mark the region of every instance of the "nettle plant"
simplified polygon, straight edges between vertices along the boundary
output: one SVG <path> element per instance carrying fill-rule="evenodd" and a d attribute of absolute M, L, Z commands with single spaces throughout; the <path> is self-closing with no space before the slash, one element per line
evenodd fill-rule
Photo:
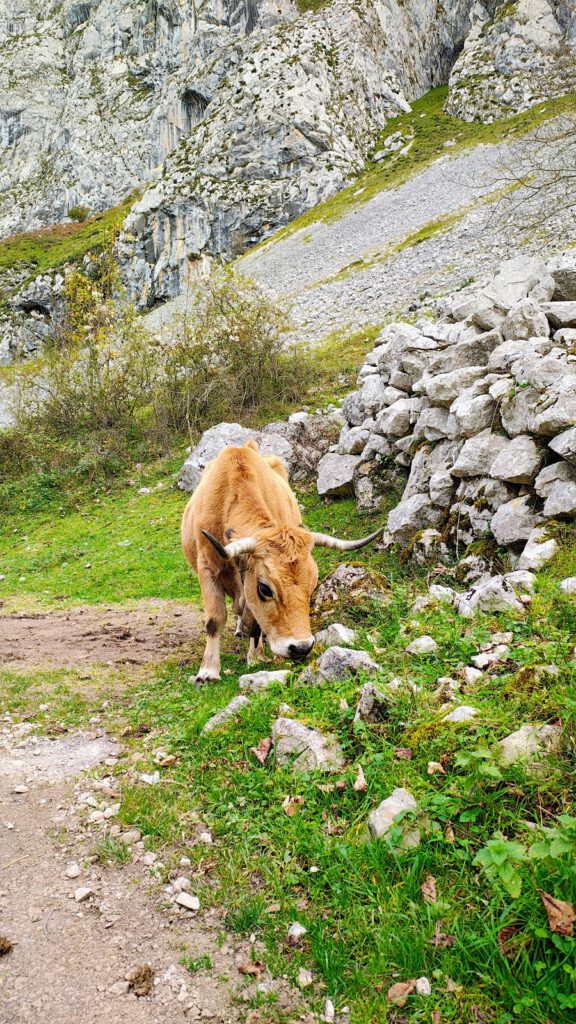
<path fill-rule="evenodd" d="M 516 899 L 520 896 L 524 880 L 528 878 L 535 884 L 542 880 L 537 876 L 542 872 L 548 887 L 553 881 L 560 889 L 563 884 L 574 883 L 574 873 L 576 869 L 576 818 L 564 813 L 558 819 L 558 824 L 556 828 L 544 830 L 543 837 L 530 844 L 507 840 L 501 833 L 491 840 L 478 852 L 473 863 L 482 868 L 488 879 L 497 883 L 511 896 Z"/>

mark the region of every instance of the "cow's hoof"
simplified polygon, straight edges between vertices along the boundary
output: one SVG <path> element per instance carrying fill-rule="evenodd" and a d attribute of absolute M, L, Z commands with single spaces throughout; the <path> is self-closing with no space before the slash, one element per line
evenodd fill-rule
<path fill-rule="evenodd" d="M 198 688 L 209 682 L 215 682 L 220 681 L 220 674 L 208 669 L 201 668 L 195 678 L 195 687 Z"/>

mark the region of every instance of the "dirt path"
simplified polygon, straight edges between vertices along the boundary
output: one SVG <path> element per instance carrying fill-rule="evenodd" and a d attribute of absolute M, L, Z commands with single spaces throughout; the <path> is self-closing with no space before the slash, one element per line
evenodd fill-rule
<path fill-rule="evenodd" d="M 9 666 L 47 665 L 61 667 L 83 664 L 143 664 L 164 659 L 172 655 L 188 656 L 203 627 L 201 612 L 189 606 L 159 600 L 142 602 L 129 610 L 119 606 L 95 606 L 77 607 L 55 612 L 26 612 L 0 615 L 0 665 Z"/>
<path fill-rule="evenodd" d="M 236 1024 L 249 1017 L 252 1024 L 265 1024 L 265 1018 L 248 1007 L 259 991 L 274 992 L 286 1022 L 304 1019 L 291 986 L 264 973 L 257 979 L 244 976 L 237 968 L 251 959 L 250 943 L 226 934 L 222 913 L 201 906 L 197 913 L 178 906 L 162 879 L 189 875 L 190 893 L 195 893 L 191 866 L 173 861 L 170 851 L 156 855 L 148 849 L 137 831 L 124 829 L 117 822 L 123 776 L 107 770 L 124 761 L 117 743 L 102 732 L 69 734 L 55 739 L 35 735 L 33 721 L 18 723 L 7 715 L 0 719 L 0 936 L 9 939 L 14 948 L 0 958 L 0 1024 L 179 1024 L 199 1020 Z M 154 601 L 131 608 L 77 608 L 59 612 L 0 616 L 0 663 L 23 667 L 135 663 L 139 665 L 175 654 L 186 656 L 200 633 L 201 615 L 189 607 Z M 111 837 L 126 844 L 129 860 L 123 867 L 102 866 L 96 854 L 98 842 Z M 135 969 L 147 965 L 153 970 L 149 993 L 137 995 L 130 980 Z M 210 958 L 206 966 L 192 974 L 180 962 L 183 953 L 193 959 Z M 79 889 L 90 890 L 81 901 Z M 169 868 L 160 863 L 164 855 Z"/>
<path fill-rule="evenodd" d="M 219 941 L 223 931 L 222 917 L 211 910 L 192 913 L 171 903 L 155 871 L 158 864 L 136 839 L 133 846 L 133 861 L 122 868 L 103 868 L 93 856 L 97 832 L 88 820 L 95 798 L 115 799 L 105 779 L 77 778 L 82 770 L 116 759 L 117 745 L 103 735 L 78 735 L 55 740 L 28 735 L 31 725 L 8 725 L 0 730 L 0 935 L 10 939 L 14 948 L 0 959 L 0 1022 L 6 1024 L 178 1024 L 199 1019 L 234 1024 L 250 1014 L 240 990 L 256 995 L 255 981 L 240 974 L 237 967 L 250 959 L 250 945 L 231 936 Z M 280 1006 L 287 1010 L 286 1021 L 298 1019 L 293 995 L 285 984 L 263 976 L 258 980 L 277 992 Z M 149 964 L 154 972 L 149 994 L 137 996 L 128 980 L 136 968 Z M 191 975 L 179 962 L 183 951 L 194 958 L 209 956 L 212 966 Z M 90 895 L 80 903 L 75 895 L 79 889 L 90 889 Z M 72 863 L 80 868 L 76 878 L 66 876 Z M 252 1013 L 253 1024 L 263 1024 L 264 1018 Z"/>

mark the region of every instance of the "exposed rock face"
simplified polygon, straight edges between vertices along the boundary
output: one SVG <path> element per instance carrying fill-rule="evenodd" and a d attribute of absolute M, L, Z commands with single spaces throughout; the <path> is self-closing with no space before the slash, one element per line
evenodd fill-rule
<path fill-rule="evenodd" d="M 495 2 L 475 3 L 472 9 L 472 27 L 460 56 L 453 67 L 449 84 L 448 112 L 465 119 L 487 121 L 523 110 L 545 99 L 568 92 L 576 87 L 576 12 L 570 0 L 504 0 Z"/>
<path fill-rule="evenodd" d="M 572 318 L 573 300 L 553 301 L 554 294 L 571 294 L 574 258 L 567 252 L 548 267 L 538 259 L 518 256 L 503 264 L 490 282 L 466 294 L 460 293 L 441 302 L 444 318 L 438 322 L 394 323 L 383 329 L 359 374 L 359 389 L 344 401 L 342 410 L 349 424 L 341 432 L 341 441 L 352 428 L 351 423 L 367 413 L 363 396 L 368 374 L 371 397 L 379 396 L 380 407 L 371 406 L 371 416 L 361 422 L 368 436 L 364 448 L 357 456 L 364 465 L 370 452 L 375 479 L 385 486 L 392 462 L 410 469 L 400 502 L 388 513 L 388 540 L 417 551 L 421 536 L 432 535 L 442 542 L 450 539 L 462 548 L 478 538 L 491 537 L 518 556 L 526 546 L 519 568 L 538 568 L 554 555 L 555 545 L 540 529 L 548 518 L 568 519 L 576 515 L 576 365 L 572 328 L 558 325 Z M 361 505 L 363 498 L 355 475 L 352 484 Z M 418 415 L 408 414 L 417 400 Z M 392 412 L 401 410 L 401 422 Z M 391 383 L 403 382 L 403 390 Z"/>
<path fill-rule="evenodd" d="M 367 0 L 360 7 L 345 0 L 332 0 L 317 13 L 300 14 L 293 0 L 130 0 L 93 0 L 89 3 L 24 0 L 0 0 L 0 234 L 63 220 L 72 206 L 85 206 L 93 212 L 114 206 L 136 188 L 146 188 L 126 224 L 121 252 L 129 293 L 144 306 L 179 293 L 198 271 L 203 254 L 228 257 L 333 193 L 361 166 L 376 133 L 413 98 L 445 80 L 469 27 L 470 0 L 449 0 L 441 9 L 429 0 Z"/>

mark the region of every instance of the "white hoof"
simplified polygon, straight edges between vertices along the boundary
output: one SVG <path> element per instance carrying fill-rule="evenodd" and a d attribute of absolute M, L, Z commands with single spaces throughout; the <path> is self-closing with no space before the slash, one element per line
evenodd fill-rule
<path fill-rule="evenodd" d="M 220 674 L 210 669 L 204 668 L 200 668 L 195 680 L 197 685 L 202 685 L 203 683 L 220 681 Z"/>

